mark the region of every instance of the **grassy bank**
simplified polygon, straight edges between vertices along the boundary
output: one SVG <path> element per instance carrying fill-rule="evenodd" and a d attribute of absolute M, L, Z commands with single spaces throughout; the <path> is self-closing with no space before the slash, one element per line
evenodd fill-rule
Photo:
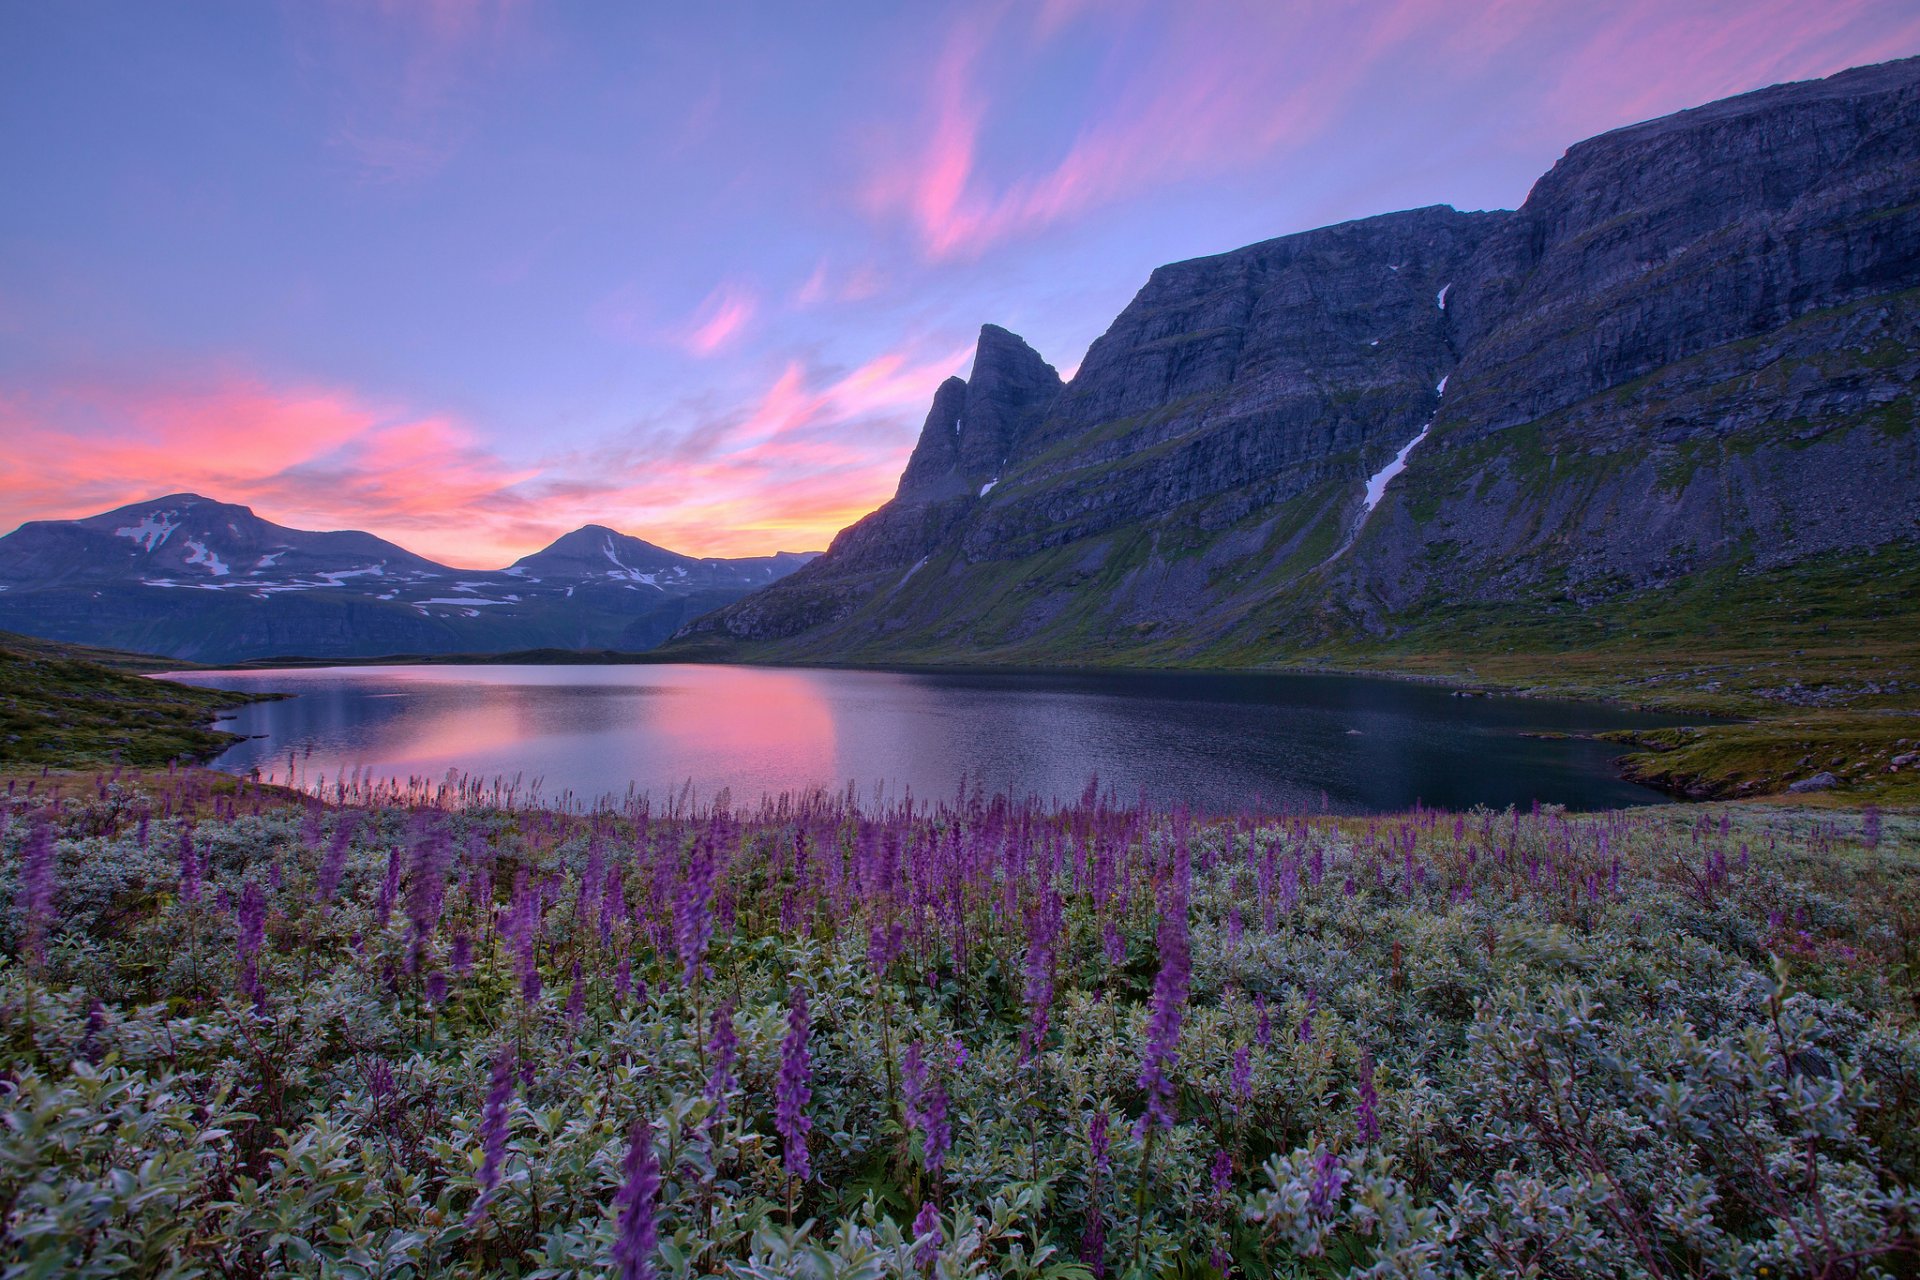
<path fill-rule="evenodd" d="M 210 758 L 236 738 L 209 726 L 218 713 L 254 700 L 253 696 L 148 679 L 141 673 L 179 668 L 182 664 L 144 655 L 61 644 L 0 632 L 0 774 L 44 767 L 72 768 L 103 764 L 149 767 Z"/>

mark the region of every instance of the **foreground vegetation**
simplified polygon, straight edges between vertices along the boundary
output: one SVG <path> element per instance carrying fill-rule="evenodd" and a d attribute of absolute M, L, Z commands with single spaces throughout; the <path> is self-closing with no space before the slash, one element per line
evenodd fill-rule
<path fill-rule="evenodd" d="M 252 696 L 149 679 L 141 673 L 190 666 L 144 655 L 83 648 L 0 631 L 0 768 L 52 765 L 65 768 L 81 765 L 165 766 L 177 760 L 206 760 L 236 739 L 208 725 L 219 712 L 252 700 Z"/>
<path fill-rule="evenodd" d="M 1368 821 L 1277 815 L 1196 821 L 1088 797 L 1061 812 L 972 795 L 909 810 L 817 795 L 737 812 L 724 801 L 573 813 L 525 809 L 485 787 L 292 799 L 183 772 L 135 786 L 107 774 L 51 800 L 32 782 L 6 795 L 0 849 L 0 1265 L 7 1275 L 1246 1276 L 1895 1276 L 1920 1267 L 1920 822 L 1892 815 L 1672 808 L 1597 815 L 1422 812 Z"/>

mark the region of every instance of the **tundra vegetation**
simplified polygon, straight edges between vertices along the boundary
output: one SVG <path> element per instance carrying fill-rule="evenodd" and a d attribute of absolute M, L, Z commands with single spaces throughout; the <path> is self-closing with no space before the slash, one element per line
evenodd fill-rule
<path fill-rule="evenodd" d="M 814 794 L 741 807 L 680 797 L 568 810 L 478 783 L 301 795 L 181 773 L 13 784 L 0 817 L 0 1262 L 6 1275 L 1246 1276 L 1893 1276 L 1914 1273 L 1920 1210 L 1920 822 L 1898 815 L 1680 806 L 1598 814 L 1427 811 L 1360 819 L 1283 812 L 1204 818 L 1125 803 L 1094 788 L 1066 807 L 960 792 L 939 803 Z"/>

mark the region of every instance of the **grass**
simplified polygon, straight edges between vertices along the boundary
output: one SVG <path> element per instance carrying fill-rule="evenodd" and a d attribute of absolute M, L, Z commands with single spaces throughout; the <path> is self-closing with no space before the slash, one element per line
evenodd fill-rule
<path fill-rule="evenodd" d="M 221 711 L 255 700 L 251 695 L 189 687 L 140 674 L 188 665 L 144 655 L 61 644 L 0 632 L 0 774 L 37 766 L 74 767 L 107 764 L 148 767 L 209 759 L 237 738 L 209 725 Z"/>

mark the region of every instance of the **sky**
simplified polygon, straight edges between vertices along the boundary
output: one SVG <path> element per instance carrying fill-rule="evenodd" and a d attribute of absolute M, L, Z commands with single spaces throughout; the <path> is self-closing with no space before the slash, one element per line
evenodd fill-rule
<path fill-rule="evenodd" d="M 299 528 L 361 528 L 460 567 L 498 567 L 589 521 L 701 556 L 813 549 L 891 495 L 937 384 L 966 370 L 982 322 L 1012 328 L 1066 375 L 1157 265 L 1347 219 L 1422 205 L 1511 209 L 1572 142 L 1620 125 L 1770 84 L 1920 52 L 1920 7 L 1907 0 L 1382 0 L 1300 3 L 1271 0 L 561 4 L 506 0 L 124 0 L 118 3 L 0 5 L 0 529 L 192 490 Z"/>

